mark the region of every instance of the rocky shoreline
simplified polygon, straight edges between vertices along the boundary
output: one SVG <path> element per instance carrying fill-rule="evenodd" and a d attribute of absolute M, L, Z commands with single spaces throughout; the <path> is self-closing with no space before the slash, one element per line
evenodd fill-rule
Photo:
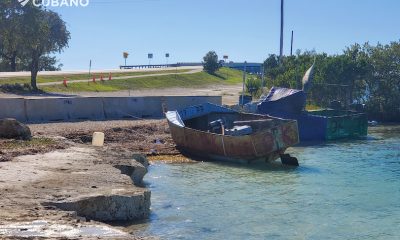
<path fill-rule="evenodd" d="M 165 120 L 119 120 L 117 121 L 97 121 L 32 124 L 28 125 L 32 133 L 32 139 L 28 141 L 0 139 L 0 238 L 4 237 L 8 238 L 26 236 L 35 238 L 112 239 L 118 238 L 127 239 L 143 239 L 123 227 L 109 226 L 108 222 L 132 222 L 149 218 L 151 193 L 143 183 L 143 178 L 147 172 L 148 160 L 174 162 L 189 162 L 192 161 L 179 154 L 169 133 L 168 125 Z M 105 132 L 105 147 L 91 147 L 91 135 L 96 131 Z"/>
<path fill-rule="evenodd" d="M 146 172 L 146 162 L 143 157 L 138 162 L 134 159 L 114 159 L 113 163 L 102 157 L 102 153 L 94 148 L 83 146 L 78 146 L 43 154 L 20 156 L 9 162 L 0 163 L 0 236 L 10 236 L 10 230 L 7 226 L 21 222 L 45 221 L 54 224 L 63 224 L 67 226 L 79 228 L 91 226 L 104 226 L 100 222 L 129 221 L 140 220 L 148 217 L 150 213 L 150 191 L 140 185 L 143 177 Z M 122 234 L 120 230 L 115 229 L 119 234 L 113 235 L 118 237 L 135 238 L 127 234 Z M 64 236 L 62 231 L 49 237 L 80 237 L 78 236 Z M 21 232 L 25 235 L 27 230 L 21 229 L 16 233 L 12 231 L 17 237 Z M 42 237 L 39 232 L 32 236 Z M 102 235 L 93 234 L 97 237 L 102 237 Z"/>
<path fill-rule="evenodd" d="M 14 140 L 0 140 L 0 146 L 1 150 L 0 154 L 4 160 L 0 162 L 0 237 L 64 238 L 85 239 L 97 238 L 106 239 L 143 239 L 128 232 L 122 227 L 112 227 L 104 223 L 113 222 L 131 222 L 148 218 L 150 213 L 151 193 L 143 183 L 143 178 L 147 172 L 148 162 L 146 156 L 153 148 L 161 152 L 175 147 L 167 147 L 169 134 L 162 121 L 151 121 L 84 122 L 76 123 L 57 123 L 34 125 L 29 125 L 33 133 L 33 142 L 40 140 L 38 144 L 31 144 Z M 91 147 L 88 139 L 92 131 L 106 131 L 106 145 L 101 148 Z"/>

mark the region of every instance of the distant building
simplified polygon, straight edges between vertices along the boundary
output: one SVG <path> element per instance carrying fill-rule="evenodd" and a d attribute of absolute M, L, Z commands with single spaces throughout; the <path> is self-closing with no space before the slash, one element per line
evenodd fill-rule
<path fill-rule="evenodd" d="M 247 63 L 246 66 L 246 72 L 254 74 L 261 74 L 262 70 L 262 63 Z M 244 62 L 242 63 L 228 62 L 230 63 L 224 63 L 223 66 L 226 67 L 243 71 L 244 69 L 245 64 Z"/>

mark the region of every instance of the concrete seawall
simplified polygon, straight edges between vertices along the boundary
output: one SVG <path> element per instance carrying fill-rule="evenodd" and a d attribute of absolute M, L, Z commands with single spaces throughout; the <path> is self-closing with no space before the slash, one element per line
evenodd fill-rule
<path fill-rule="evenodd" d="M 14 118 L 22 122 L 44 122 L 65 121 L 88 120 L 123 119 L 130 118 L 164 118 L 163 109 L 170 110 L 178 110 L 190 106 L 210 102 L 216 104 L 222 104 L 222 96 L 156 96 L 154 97 L 87 97 L 65 98 L 42 98 L 38 99 L 20 98 L 0 98 L 0 119 L 5 118 Z"/>

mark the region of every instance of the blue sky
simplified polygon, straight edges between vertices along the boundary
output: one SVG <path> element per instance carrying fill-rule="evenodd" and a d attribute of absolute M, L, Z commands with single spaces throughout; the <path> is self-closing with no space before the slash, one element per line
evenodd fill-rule
<path fill-rule="evenodd" d="M 65 7 L 51 9 L 60 13 L 66 22 L 72 37 L 68 49 L 58 56 L 64 66 L 63 70 L 78 70 L 87 69 L 91 58 L 94 69 L 113 69 L 123 64 L 122 51 L 131 53 L 127 64 L 148 64 L 147 53 L 154 53 L 153 63 L 165 63 L 165 53 L 171 53 L 170 62 L 199 62 L 208 50 L 214 50 L 221 56 L 227 54 L 232 61 L 252 61 L 261 62 L 270 54 L 279 52 L 280 0 L 90 0 L 90 4 L 87 8 Z M 373 44 L 400 40 L 400 1 L 396 0 L 285 0 L 285 38 L 284 53 L 290 54 L 290 33 L 295 30 L 294 49 L 309 49 L 332 54 L 339 53 L 347 46 L 355 42 L 362 43 L 368 41 Z"/>

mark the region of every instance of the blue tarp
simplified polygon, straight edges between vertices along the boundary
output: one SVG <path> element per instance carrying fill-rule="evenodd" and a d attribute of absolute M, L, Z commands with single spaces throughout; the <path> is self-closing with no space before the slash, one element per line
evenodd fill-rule
<path fill-rule="evenodd" d="M 300 140 L 305 141 L 314 141 L 325 140 L 328 121 L 327 117 L 312 115 L 304 110 L 306 102 L 306 93 L 301 90 L 273 87 L 267 96 L 261 99 L 261 100 L 257 106 L 257 113 L 266 114 L 271 116 L 288 119 L 293 119 L 298 121 L 299 132 Z"/>
<path fill-rule="evenodd" d="M 304 111 L 300 113 L 293 113 L 279 112 L 281 113 L 276 112 L 269 115 L 276 117 L 287 119 L 292 119 L 297 120 L 298 124 L 299 136 L 301 141 L 324 141 L 326 138 L 328 123 L 328 118 L 323 116 L 312 115 L 308 112 Z"/>
<path fill-rule="evenodd" d="M 267 96 L 261 99 L 261 100 L 257 107 L 258 111 L 262 113 L 270 115 L 276 113 L 296 113 L 298 114 L 302 112 L 305 106 L 306 102 L 306 93 L 301 90 L 273 87 Z"/>

